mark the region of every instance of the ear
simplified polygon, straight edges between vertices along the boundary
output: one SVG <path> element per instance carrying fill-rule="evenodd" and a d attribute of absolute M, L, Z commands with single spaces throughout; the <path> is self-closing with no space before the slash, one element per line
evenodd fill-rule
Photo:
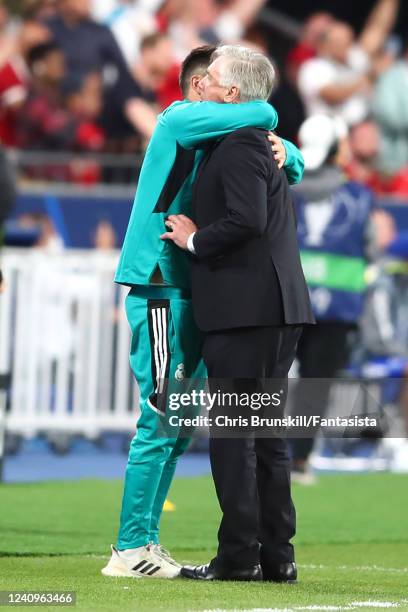
<path fill-rule="evenodd" d="M 191 86 L 196 93 L 199 93 L 199 89 L 198 87 L 202 77 L 198 75 L 193 75 L 190 82 Z"/>
<path fill-rule="evenodd" d="M 232 86 L 227 92 L 224 97 L 224 103 L 238 103 L 240 98 L 240 91 L 238 87 L 234 86 Z"/>

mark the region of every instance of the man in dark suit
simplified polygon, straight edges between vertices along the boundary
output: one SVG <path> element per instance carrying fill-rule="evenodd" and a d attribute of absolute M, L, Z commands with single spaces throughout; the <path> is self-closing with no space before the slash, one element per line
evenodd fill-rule
<path fill-rule="evenodd" d="M 253 128 L 243 128 L 218 141 L 208 149 L 199 169 L 193 195 L 193 221 L 183 216 L 169 216 L 167 224 L 171 231 L 161 237 L 173 240 L 178 246 L 192 251 L 192 297 L 196 323 L 206 334 L 203 353 L 211 388 L 220 379 L 232 381 L 232 389 L 259 389 L 269 379 L 287 380 L 303 325 L 314 322 L 298 249 L 294 210 L 286 177 L 278 168 L 268 145 L 266 132 Z M 295 581 L 297 576 L 293 547 L 290 542 L 295 533 L 295 512 L 291 497 L 289 461 L 285 441 L 273 434 L 258 436 L 249 431 L 227 438 L 211 434 L 210 451 L 212 471 L 223 516 L 218 535 L 219 546 L 216 558 L 207 565 L 183 568 L 181 574 L 188 578 L 198 579 Z M 264 55 L 238 47 L 223 47 L 222 52 L 212 63 L 202 84 L 203 98 L 221 102 L 241 102 L 251 99 L 269 99 L 275 72 Z"/>

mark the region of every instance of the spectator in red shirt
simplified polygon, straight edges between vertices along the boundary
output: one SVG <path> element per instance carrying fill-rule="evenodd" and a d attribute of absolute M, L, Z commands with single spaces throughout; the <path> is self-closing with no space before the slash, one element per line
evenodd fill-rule
<path fill-rule="evenodd" d="M 68 113 L 63 109 L 60 90 L 61 83 L 65 75 L 65 63 L 63 54 L 59 47 L 53 42 L 49 42 L 34 47 L 28 54 L 27 61 L 31 76 L 31 82 L 28 97 L 20 111 L 17 131 L 18 135 L 18 143 L 21 148 L 31 149 L 56 150 L 67 147 L 72 135 L 72 127 L 70 123 Z"/>
<path fill-rule="evenodd" d="M 372 121 L 365 121 L 353 127 L 350 132 L 351 157 L 350 162 L 346 167 L 346 172 L 350 179 L 363 184 L 377 193 L 381 190 L 381 181 L 376 169 L 376 163 L 380 148 L 380 137 L 377 125 Z"/>
<path fill-rule="evenodd" d="M 408 195 L 408 167 L 404 167 L 397 173 L 393 175 L 386 175 L 379 170 L 379 165 L 378 161 L 381 144 L 380 132 L 378 126 L 374 121 L 368 120 L 352 128 L 350 135 L 350 139 L 352 156 L 350 163 L 346 168 L 346 173 L 351 179 L 362 183 L 379 195 L 391 195 L 395 197 L 400 197 L 405 199 Z"/>
<path fill-rule="evenodd" d="M 178 82 L 179 78 L 179 65 L 175 58 L 172 41 L 168 35 L 163 33 L 154 33 L 144 38 L 141 43 L 141 55 L 140 60 L 134 68 L 134 76 L 149 102 L 157 102 L 161 110 L 165 108 L 174 101 L 182 98 Z"/>
<path fill-rule="evenodd" d="M 23 22 L 17 41 L 17 53 L 12 56 L 0 69 L 0 140 L 5 146 L 10 147 L 16 146 L 16 125 L 18 112 L 24 103 L 27 97 L 30 78 L 26 60 L 31 48 L 50 39 L 50 32 L 43 26 L 30 20 Z"/>
<path fill-rule="evenodd" d="M 22 148 L 52 150 L 102 150 L 104 143 L 104 133 L 96 124 L 102 109 L 102 89 L 100 76 L 96 73 L 80 76 L 79 75 L 66 77 L 66 70 L 64 56 L 56 43 L 50 42 L 31 49 L 28 59 L 32 80 L 28 98 L 20 113 L 19 120 L 19 142 Z"/>
<path fill-rule="evenodd" d="M 105 133 L 98 123 L 103 104 L 101 76 L 97 73 L 91 73 L 83 77 L 70 77 L 65 80 L 62 88 L 65 106 L 75 124 L 73 131 L 74 136 L 73 147 L 76 151 L 102 152 L 106 144 Z M 81 184 L 94 185 L 102 180 L 102 170 L 97 160 L 76 158 L 69 164 L 70 181 Z"/>
<path fill-rule="evenodd" d="M 105 135 L 102 129 L 97 123 L 101 113 L 103 104 L 102 95 L 102 85 L 99 73 L 91 73 L 81 78 L 70 78 L 65 81 L 63 85 L 64 104 L 70 116 L 77 123 L 74 146 L 76 150 L 87 151 L 101 151 L 105 143 Z"/>
<path fill-rule="evenodd" d="M 306 60 L 316 56 L 319 41 L 321 36 L 325 34 L 330 26 L 334 22 L 334 18 L 330 13 L 324 12 L 316 12 L 309 16 L 303 25 L 298 44 L 292 49 L 287 60 L 295 62 L 299 66 Z"/>

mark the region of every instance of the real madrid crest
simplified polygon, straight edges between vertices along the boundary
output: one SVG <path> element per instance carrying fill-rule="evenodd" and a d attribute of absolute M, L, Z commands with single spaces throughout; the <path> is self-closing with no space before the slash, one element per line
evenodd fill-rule
<path fill-rule="evenodd" d="M 180 381 L 185 379 L 185 365 L 182 363 L 178 365 L 176 370 L 175 375 L 176 380 Z"/>

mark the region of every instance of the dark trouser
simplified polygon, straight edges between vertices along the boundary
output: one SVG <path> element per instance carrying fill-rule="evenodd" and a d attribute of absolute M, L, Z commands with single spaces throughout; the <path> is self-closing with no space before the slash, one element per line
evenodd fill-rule
<path fill-rule="evenodd" d="M 355 325 L 341 322 L 318 322 L 315 326 L 305 327 L 298 345 L 297 357 L 299 362 L 299 372 L 300 378 L 309 379 L 315 379 L 317 383 L 302 385 L 301 380 L 296 388 L 294 406 L 291 416 L 312 415 L 323 417 L 326 412 L 333 380 L 337 373 L 346 366 L 349 358 L 349 347 L 348 338 L 351 331 L 355 330 Z M 291 440 L 292 457 L 294 461 L 306 461 L 312 451 L 317 430 L 310 427 L 307 438 L 298 438 Z"/>
<path fill-rule="evenodd" d="M 290 466 L 286 443 L 282 438 L 272 437 L 255 438 L 254 433 L 247 433 L 238 438 L 222 438 L 210 436 L 210 460 L 218 499 L 223 515 L 218 535 L 219 543 L 217 561 L 225 566 L 244 567 L 258 563 L 260 558 L 259 543 L 263 549 L 263 557 L 270 565 L 293 561 L 294 553 L 290 540 L 295 534 L 296 517 L 290 490 Z M 208 370 L 210 388 L 216 391 L 217 379 L 236 380 L 242 391 L 242 380 L 249 381 L 249 386 L 253 388 L 266 379 L 279 379 L 287 382 L 287 375 L 295 357 L 297 343 L 301 334 L 301 327 L 287 326 L 237 329 L 208 334 L 204 342 L 203 357 Z"/>

